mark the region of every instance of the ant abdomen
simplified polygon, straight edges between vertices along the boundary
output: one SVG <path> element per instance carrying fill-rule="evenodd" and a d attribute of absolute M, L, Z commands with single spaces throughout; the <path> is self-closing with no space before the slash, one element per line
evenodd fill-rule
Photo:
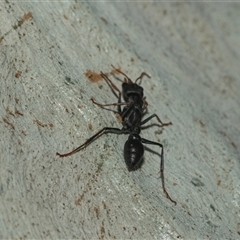
<path fill-rule="evenodd" d="M 129 171 L 133 171 L 139 168 L 141 165 L 143 161 L 144 149 L 140 136 L 136 134 L 131 134 L 126 142 L 124 146 L 124 156 L 125 162 L 127 166 Z"/>

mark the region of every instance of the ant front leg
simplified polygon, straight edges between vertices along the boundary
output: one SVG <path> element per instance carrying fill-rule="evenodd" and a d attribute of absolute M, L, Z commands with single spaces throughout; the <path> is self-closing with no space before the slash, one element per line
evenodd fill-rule
<path fill-rule="evenodd" d="M 107 75 L 102 72 L 101 71 L 101 76 L 106 80 L 109 85 L 111 85 L 111 88 L 116 91 L 118 92 L 118 103 L 121 103 L 121 92 L 117 87 L 116 85 L 112 83 L 112 82 L 108 77 Z M 121 114 L 121 105 L 118 105 L 118 112 L 120 116 Z M 114 94 L 116 95 L 115 91 Z"/>
<path fill-rule="evenodd" d="M 97 103 L 93 97 L 89 100 L 91 100 L 93 104 L 95 104 L 100 107 L 104 109 L 112 111 L 116 113 L 117 112 L 113 110 L 108 108 L 104 108 L 107 106 L 118 106 L 120 109 L 120 113 L 119 113 L 119 109 L 118 108 L 118 113 L 120 114 L 121 116 L 121 110 L 120 106 L 123 105 L 127 105 L 127 103 L 125 102 L 121 102 L 109 104 L 103 104 Z"/>
<path fill-rule="evenodd" d="M 103 134 L 110 133 L 120 134 L 124 133 L 124 130 L 116 128 L 104 127 L 106 128 L 104 128 L 91 137 L 83 144 L 78 147 L 70 152 L 65 154 L 61 154 L 57 152 L 56 155 L 57 155 L 61 157 L 66 157 L 71 155 L 85 148 L 99 137 L 103 135 Z"/>
<path fill-rule="evenodd" d="M 172 125 L 172 122 L 164 123 L 163 123 L 159 117 L 158 118 L 157 114 L 152 114 L 151 116 L 141 122 L 140 125 L 144 125 L 146 123 L 154 117 L 156 117 L 158 121 L 161 125 L 161 127 L 166 126 Z"/>
<path fill-rule="evenodd" d="M 164 149 L 162 144 L 155 142 L 142 138 L 142 140 L 141 138 L 142 143 L 147 144 L 156 145 L 160 147 L 161 147 L 162 151 L 161 149 L 161 154 L 160 171 L 159 171 L 161 175 L 162 183 L 162 185 L 163 191 L 167 198 L 176 205 L 178 203 L 172 199 L 168 193 L 165 187 L 164 174 L 164 152 L 163 148 Z"/>

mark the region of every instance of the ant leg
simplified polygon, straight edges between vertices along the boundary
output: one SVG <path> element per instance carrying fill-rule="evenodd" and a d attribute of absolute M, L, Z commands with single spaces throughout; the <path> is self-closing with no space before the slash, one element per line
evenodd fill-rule
<path fill-rule="evenodd" d="M 94 98 L 92 96 L 90 100 L 93 101 L 91 102 L 102 108 L 104 108 L 108 110 L 112 110 L 104 107 L 111 106 L 118 106 L 118 107 L 123 105 L 127 105 L 129 103 L 125 102 L 111 103 L 107 104 L 103 104 L 96 102 Z"/>
<path fill-rule="evenodd" d="M 128 83 L 133 83 L 131 79 L 124 73 L 120 70 L 116 68 L 112 65 L 111 65 L 114 69 L 116 71 L 124 76 L 125 76 L 125 81 L 126 79 Z"/>
<path fill-rule="evenodd" d="M 156 117 L 158 121 L 161 125 L 161 127 L 171 125 L 173 124 L 171 122 L 165 123 L 163 123 L 157 115 L 158 114 L 152 114 L 151 116 L 141 122 L 140 125 L 142 125 L 146 123 L 151 119 L 154 117 Z"/>
<path fill-rule="evenodd" d="M 159 170 L 161 177 L 162 181 L 162 185 L 163 191 L 167 198 L 176 205 L 177 204 L 176 201 L 173 200 L 168 193 L 165 187 L 164 176 L 164 150 L 163 145 L 157 142 L 155 142 L 142 138 L 142 143 L 154 145 L 156 145 L 160 147 L 161 147 L 162 151 L 161 149 L 161 157 L 160 168 L 160 172 Z"/>
<path fill-rule="evenodd" d="M 141 100 L 143 100 L 143 104 L 142 108 L 145 109 L 147 108 L 148 104 L 147 100 L 146 102 L 146 97 L 142 97 L 144 98 Z"/>
<path fill-rule="evenodd" d="M 112 65 L 111 65 L 114 69 L 116 71 L 124 76 L 125 76 L 125 77 L 128 82 L 129 83 L 133 83 L 131 79 L 124 73 L 118 69 L 116 68 Z M 135 83 L 137 83 L 137 81 L 142 79 L 144 75 L 145 76 L 148 76 L 146 77 L 151 78 L 146 72 L 142 72 L 140 76 L 135 80 Z"/>
<path fill-rule="evenodd" d="M 109 84 L 110 84 L 112 88 L 113 89 L 118 92 L 118 103 L 121 103 L 121 91 L 117 88 L 115 84 L 114 85 L 110 79 L 109 79 L 107 75 L 102 72 L 101 71 L 101 75 L 108 83 Z M 118 105 L 118 112 L 121 116 L 121 105 Z M 114 94 L 116 95 L 115 91 Z"/>
<path fill-rule="evenodd" d="M 75 149 L 70 152 L 65 154 L 61 154 L 57 152 L 56 155 L 60 156 L 61 157 L 66 157 L 71 155 L 85 148 L 91 143 L 97 139 L 97 138 L 106 133 L 111 133 L 120 134 L 124 133 L 124 130 L 122 129 L 107 127 L 104 128 L 91 137 L 84 143 Z"/>
<path fill-rule="evenodd" d="M 114 83 L 113 85 L 113 83 L 106 74 L 104 74 L 101 70 L 101 76 L 110 84 L 112 88 L 118 92 L 121 97 L 121 92 L 117 87 Z"/>
<path fill-rule="evenodd" d="M 137 81 L 142 79 L 144 75 L 145 76 L 148 76 L 146 77 L 151 78 L 146 72 L 142 72 L 140 76 L 135 80 L 135 83 L 137 83 Z"/>
<path fill-rule="evenodd" d="M 127 116 L 128 116 L 130 112 L 131 112 L 134 107 L 134 102 L 133 102 L 131 103 L 130 103 L 126 109 L 124 109 L 121 115 L 122 120 L 123 119 Z"/>

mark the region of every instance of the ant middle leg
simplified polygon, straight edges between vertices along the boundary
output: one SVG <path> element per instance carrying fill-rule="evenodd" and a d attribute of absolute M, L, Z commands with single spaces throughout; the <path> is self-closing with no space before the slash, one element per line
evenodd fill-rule
<path fill-rule="evenodd" d="M 151 116 L 141 122 L 140 125 L 144 125 L 146 123 L 154 117 L 156 117 L 158 121 L 161 125 L 161 127 L 166 126 L 172 125 L 172 122 L 164 123 L 162 122 L 160 118 L 159 118 L 157 114 L 152 114 Z"/>
<path fill-rule="evenodd" d="M 98 138 L 104 134 L 109 133 L 121 134 L 124 133 L 124 130 L 116 128 L 106 127 L 104 128 L 91 137 L 84 143 L 75 149 L 68 153 L 62 154 L 61 154 L 57 152 L 56 155 L 57 155 L 61 157 L 66 157 L 71 155 L 85 148 L 94 141 Z"/>
<path fill-rule="evenodd" d="M 168 193 L 165 187 L 164 174 L 164 150 L 163 145 L 157 142 L 151 141 L 143 138 L 141 139 L 142 143 L 147 144 L 156 145 L 160 147 L 161 147 L 161 152 L 160 157 L 161 155 L 160 167 L 160 171 L 159 171 L 161 175 L 162 183 L 162 185 L 163 191 L 167 198 L 176 205 L 178 203 L 172 199 Z"/>

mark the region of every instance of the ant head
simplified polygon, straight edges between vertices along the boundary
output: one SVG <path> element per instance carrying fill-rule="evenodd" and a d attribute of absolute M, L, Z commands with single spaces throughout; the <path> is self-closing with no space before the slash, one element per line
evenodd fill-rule
<path fill-rule="evenodd" d="M 142 99 L 144 94 L 143 92 L 143 88 L 137 84 L 135 83 L 129 83 L 125 82 L 123 83 L 122 84 L 122 91 L 123 97 L 125 101 L 128 101 L 129 97 L 135 95 L 136 95 L 141 99 Z"/>

